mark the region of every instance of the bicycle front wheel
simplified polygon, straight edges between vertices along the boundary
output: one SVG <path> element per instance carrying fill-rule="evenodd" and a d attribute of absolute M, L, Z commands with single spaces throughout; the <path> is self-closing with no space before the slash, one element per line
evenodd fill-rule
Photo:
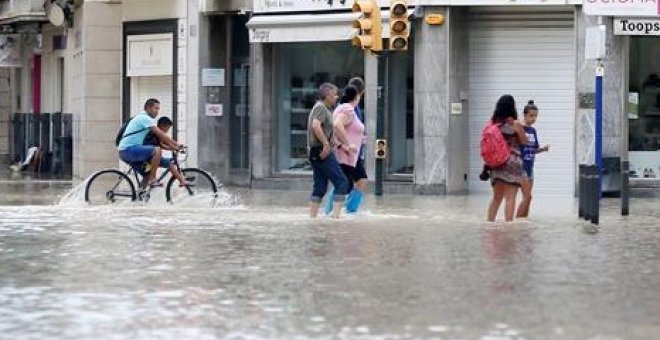
<path fill-rule="evenodd" d="M 166 189 L 166 198 L 168 202 L 178 204 L 186 202 L 194 205 L 215 206 L 217 202 L 218 194 L 217 183 L 206 171 L 196 168 L 186 168 L 181 171 L 190 185 L 186 187 L 181 187 L 173 175 L 168 182 Z"/>
<path fill-rule="evenodd" d="M 98 172 L 92 175 L 86 184 L 85 193 L 85 202 L 91 205 L 113 205 L 131 202 L 136 200 L 137 196 L 135 186 L 128 176 L 120 171 L 115 169 L 106 169 Z"/>

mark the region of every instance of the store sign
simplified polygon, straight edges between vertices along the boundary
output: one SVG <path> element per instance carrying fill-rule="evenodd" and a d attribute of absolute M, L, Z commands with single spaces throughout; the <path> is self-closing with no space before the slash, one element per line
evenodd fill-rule
<path fill-rule="evenodd" d="M 614 34 L 617 35 L 644 36 L 660 36 L 660 19 L 645 19 L 623 18 L 618 18 L 614 20 Z"/>
<path fill-rule="evenodd" d="M 223 105 L 221 104 L 215 104 L 207 103 L 205 106 L 205 114 L 206 116 L 219 117 L 223 116 Z"/>
<path fill-rule="evenodd" d="M 127 47 L 128 59 L 127 76 L 131 77 L 136 76 L 155 76 L 172 75 L 173 71 L 173 33 L 165 34 L 131 35 L 127 37 Z"/>
<path fill-rule="evenodd" d="M 583 7 L 585 14 L 589 15 L 608 16 L 621 16 L 644 17 L 651 17 L 660 16 L 660 0 L 584 0 Z"/>
<path fill-rule="evenodd" d="M 9 67 L 14 68 L 23 66 L 21 55 L 21 38 L 20 34 L 11 34 L 9 35 L 0 35 L 0 67 Z"/>
<path fill-rule="evenodd" d="M 254 8 L 255 12 L 286 12 L 309 11 L 347 10 L 351 8 L 355 0 L 254 0 Z M 380 6 L 384 7 L 389 6 L 389 0 L 379 0 Z"/>

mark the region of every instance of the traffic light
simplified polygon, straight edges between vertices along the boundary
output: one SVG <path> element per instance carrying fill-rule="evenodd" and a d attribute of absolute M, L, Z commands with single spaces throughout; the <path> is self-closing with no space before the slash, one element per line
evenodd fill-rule
<path fill-rule="evenodd" d="M 395 51 L 406 51 L 408 48 L 408 39 L 410 32 L 410 23 L 408 17 L 408 10 L 406 1 L 398 0 L 392 0 L 390 4 L 390 35 L 389 42 L 390 50 Z"/>
<path fill-rule="evenodd" d="M 383 159 L 387 158 L 387 140 L 383 139 L 377 139 L 376 142 L 375 158 L 378 159 Z"/>
<path fill-rule="evenodd" d="M 377 52 L 382 50 L 382 31 L 380 9 L 377 0 L 356 0 L 352 7 L 352 12 L 360 12 L 361 16 L 353 22 L 353 27 L 359 30 L 358 35 L 352 39 L 352 44 L 363 49 Z"/>

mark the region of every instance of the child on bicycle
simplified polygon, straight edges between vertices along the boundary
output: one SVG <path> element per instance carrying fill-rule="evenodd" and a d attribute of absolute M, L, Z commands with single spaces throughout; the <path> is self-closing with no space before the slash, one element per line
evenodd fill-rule
<path fill-rule="evenodd" d="M 179 182 L 181 187 L 190 185 L 189 184 L 181 172 L 179 171 L 174 163 L 172 158 L 162 157 L 161 158 L 159 167 L 168 168 L 171 173 Z M 177 146 L 160 140 L 155 134 L 150 132 L 147 135 L 144 140 L 144 145 L 160 146 L 162 150 L 174 151 L 178 151 Z M 166 133 L 168 133 L 173 124 L 170 118 L 166 117 L 160 117 L 157 122 L 157 128 Z M 151 170 L 148 163 L 144 163 L 142 168 L 145 174 Z"/>

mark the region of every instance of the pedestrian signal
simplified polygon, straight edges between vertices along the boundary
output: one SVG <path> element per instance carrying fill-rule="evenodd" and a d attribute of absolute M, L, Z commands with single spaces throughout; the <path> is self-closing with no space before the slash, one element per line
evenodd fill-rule
<path fill-rule="evenodd" d="M 376 159 L 383 159 L 387 158 L 387 141 L 384 139 L 377 139 L 376 142 L 376 148 L 375 153 Z"/>
<path fill-rule="evenodd" d="M 382 50 L 382 27 L 381 22 L 380 9 L 377 1 L 373 0 L 356 0 L 352 7 L 352 12 L 360 12 L 361 14 L 359 18 L 353 21 L 353 27 L 358 29 L 358 33 L 352 40 L 352 44 L 365 50 L 377 52 Z"/>
<path fill-rule="evenodd" d="M 406 1 L 398 0 L 392 0 L 390 4 L 390 33 L 389 44 L 390 50 L 397 51 L 406 51 L 408 48 L 408 40 L 410 32 L 410 22 L 408 18 L 408 10 Z"/>

